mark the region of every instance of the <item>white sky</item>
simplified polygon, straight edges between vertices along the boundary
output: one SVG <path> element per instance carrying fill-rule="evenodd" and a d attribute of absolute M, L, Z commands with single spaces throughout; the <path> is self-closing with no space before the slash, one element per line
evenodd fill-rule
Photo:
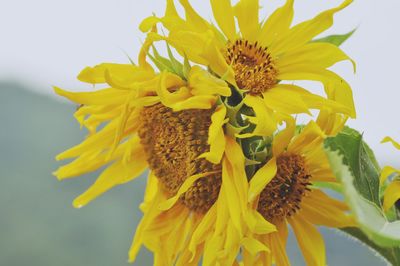
<path fill-rule="evenodd" d="M 72 90 L 89 90 L 88 85 L 80 83 L 75 78 L 82 68 L 104 62 L 127 62 L 126 52 L 134 59 L 145 36 L 137 29 L 141 20 L 153 13 L 162 14 L 166 0 L 0 0 L 0 80 L 15 80 L 34 86 L 44 93 L 52 94 L 51 85 L 55 85 Z M 355 0 L 354 4 L 335 17 L 335 25 L 328 33 L 345 33 L 358 26 L 358 32 L 342 47 L 358 64 L 357 74 L 353 76 L 349 62 L 340 64 L 334 68 L 351 83 L 353 88 L 358 112 L 358 119 L 349 123 L 364 133 L 365 138 L 377 152 L 380 161 L 400 166 L 397 154 L 389 145 L 380 145 L 379 141 L 385 134 L 400 138 L 399 107 L 399 84 L 400 40 L 399 36 L 400 18 L 400 0 Z M 296 0 L 296 21 L 310 18 L 322 10 L 338 5 L 342 1 L 336 0 Z M 208 0 L 192 0 L 193 5 L 207 18 L 212 18 Z M 277 0 L 260 0 L 264 12 L 269 13 L 284 2 Z"/>

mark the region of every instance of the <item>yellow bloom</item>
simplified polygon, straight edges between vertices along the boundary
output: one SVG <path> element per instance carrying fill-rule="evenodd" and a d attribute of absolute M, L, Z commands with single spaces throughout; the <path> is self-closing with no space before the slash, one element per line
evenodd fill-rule
<path fill-rule="evenodd" d="M 349 60 L 355 65 L 353 61 L 342 51 L 334 45 L 328 43 L 310 42 L 317 36 L 332 26 L 334 14 L 348 6 L 353 0 L 347 0 L 338 7 L 323 12 L 312 19 L 291 27 L 293 15 L 293 0 L 288 0 L 285 5 L 278 9 L 267 19 L 263 22 L 259 23 L 259 0 L 241 0 L 233 8 L 230 0 L 211 0 L 214 17 L 218 25 L 219 29 L 199 16 L 191 6 L 188 0 L 179 0 L 186 13 L 186 19 L 181 18 L 175 8 L 173 0 L 167 0 L 167 9 L 163 18 L 150 17 L 143 21 L 141 27 L 142 31 L 148 31 L 153 28 L 155 24 L 160 23 L 168 29 L 168 36 L 162 36 L 154 32 L 148 33 L 148 42 L 165 40 L 173 46 L 184 56 L 195 62 L 209 67 L 213 72 L 233 85 L 245 91 L 247 96 L 244 102 L 254 108 L 270 109 L 264 114 L 272 124 L 263 127 L 271 134 L 276 128 L 273 110 L 286 114 L 309 113 L 309 109 L 325 109 L 355 117 L 355 111 L 351 89 L 347 82 L 328 68 L 340 61 Z M 326 93 L 330 100 L 311 93 L 301 87 L 288 83 L 297 80 L 305 80 L 318 81 L 324 85 Z M 238 23 L 239 29 L 235 28 Z"/>
<path fill-rule="evenodd" d="M 381 185 L 385 184 L 385 183 L 391 175 L 396 175 L 397 178 L 394 179 L 390 183 L 386 188 L 384 194 L 383 207 L 385 211 L 387 211 L 395 205 L 400 199 L 400 179 L 397 179 L 400 174 L 400 170 L 398 170 L 390 166 L 387 166 L 383 168 L 381 173 L 380 180 Z M 385 143 L 390 142 L 395 148 L 400 150 L 400 143 L 397 142 L 393 139 L 389 137 L 385 137 L 382 141 L 382 143 Z"/>
<path fill-rule="evenodd" d="M 234 140 L 224 134 L 224 125 L 227 121 L 225 106 L 219 102 L 219 96 L 229 96 L 231 91 L 225 83 L 198 67 L 191 68 L 187 82 L 176 75 L 166 72 L 157 74 L 147 67 L 138 67 L 130 65 L 103 64 L 92 68 L 86 68 L 79 76 L 80 80 L 95 84 L 108 84 L 109 88 L 88 92 L 74 93 L 55 88 L 57 93 L 80 105 L 75 115 L 78 121 L 89 130 L 89 135 L 83 142 L 57 156 L 58 160 L 75 158 L 72 162 L 59 168 L 54 174 L 60 179 L 72 178 L 105 167 L 95 183 L 85 192 L 73 201 L 74 206 L 80 208 L 113 187 L 133 180 L 139 176 L 149 167 L 150 173 L 144 201 L 141 206 L 144 216 L 137 230 L 129 256 L 130 260 L 134 261 L 140 246 L 144 245 L 155 254 L 155 265 L 196 265 L 201 257 L 204 265 L 215 265 L 216 261 L 223 265 L 232 265 L 241 247 L 246 248 L 252 247 L 256 241 L 243 238 L 248 229 L 255 233 L 275 231 L 275 227 L 247 208 L 247 180 L 245 172 L 245 159 L 240 147 Z"/>
<path fill-rule="evenodd" d="M 249 183 L 249 203 L 268 221 L 276 225 L 277 231 L 269 234 L 252 234 L 247 237 L 253 237 L 271 249 L 271 253 L 263 252 L 252 254 L 243 252 L 244 265 L 271 265 L 274 261 L 278 266 L 290 265 L 289 259 L 286 253 L 285 248 L 288 235 L 288 224 L 292 227 L 304 256 L 307 265 L 316 265 L 321 266 L 326 265 L 324 241 L 315 226 L 325 226 L 337 228 L 354 226 L 354 220 L 345 212 L 349 211 L 346 204 L 330 197 L 319 189 L 313 186 L 313 182 L 336 182 L 323 148 L 323 142 L 326 135 L 315 122 L 310 122 L 299 135 L 294 136 L 295 129 L 294 124 L 288 120 L 286 129 L 276 136 L 273 143 L 273 154 L 271 159 L 262 167 L 258 170 Z"/>

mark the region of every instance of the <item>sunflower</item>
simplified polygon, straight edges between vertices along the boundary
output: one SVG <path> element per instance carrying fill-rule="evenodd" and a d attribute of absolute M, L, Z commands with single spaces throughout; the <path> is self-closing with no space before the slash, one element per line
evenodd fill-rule
<path fill-rule="evenodd" d="M 229 121 L 226 117 L 227 109 L 220 98 L 231 95 L 231 91 L 225 82 L 196 66 L 189 70 L 187 80 L 168 72 L 156 73 L 147 65 L 138 66 L 117 64 L 103 64 L 84 69 L 78 77 L 82 81 L 94 84 L 107 84 L 108 88 L 87 92 L 72 93 L 55 87 L 55 92 L 80 105 L 74 116 L 90 133 L 83 142 L 57 156 L 57 160 L 75 159 L 54 173 L 60 180 L 75 177 L 105 167 L 95 183 L 85 192 L 74 200 L 73 206 L 80 208 L 113 187 L 133 180 L 141 175 L 146 169 L 150 170 L 145 198 L 141 208 L 144 214 L 136 233 L 129 255 L 130 261 L 134 261 L 140 246 L 144 245 L 155 254 L 155 265 L 196 265 L 201 258 L 204 265 L 233 265 L 240 248 L 252 250 L 268 250 L 265 246 L 255 240 L 243 237 L 249 230 L 254 233 L 266 233 L 276 230 L 274 226 L 266 221 L 256 212 L 247 208 L 247 182 L 245 170 L 245 159 L 240 146 L 233 138 L 225 134 L 224 125 Z"/>
<path fill-rule="evenodd" d="M 387 166 L 382 169 L 380 179 L 381 185 L 384 185 L 387 180 L 392 176 L 394 176 L 392 181 L 386 188 L 384 194 L 383 207 L 385 211 L 389 211 L 395 204 L 400 210 L 400 179 L 399 181 L 400 170 L 393 168 L 395 167 Z M 389 137 L 385 137 L 382 141 L 382 143 L 386 143 L 390 142 L 395 148 L 400 150 L 400 144 L 393 139 Z"/>
<path fill-rule="evenodd" d="M 340 61 L 349 60 L 353 63 L 355 71 L 355 63 L 340 49 L 336 46 L 328 43 L 311 41 L 317 36 L 332 26 L 334 14 L 347 7 L 353 0 L 346 0 L 340 6 L 323 12 L 312 19 L 291 27 L 294 12 L 293 0 L 289 0 L 269 17 L 263 21 L 259 22 L 259 0 L 241 0 L 233 7 L 230 0 L 210 0 L 215 20 L 219 27 L 205 20 L 193 9 L 188 0 L 179 0 L 185 11 L 186 18 L 181 18 L 176 9 L 173 0 L 167 0 L 166 14 L 161 18 L 153 16 L 144 20 L 141 25 L 142 31 L 147 32 L 160 22 L 168 31 L 168 36 L 163 36 L 153 31 L 148 34 L 148 42 L 164 40 L 176 48 L 179 53 L 194 62 L 208 67 L 212 73 L 229 82 L 232 86 L 240 89 L 244 95 L 246 104 L 258 109 L 265 109 L 264 113 L 271 123 L 269 133 L 275 131 L 278 120 L 273 115 L 275 111 L 287 114 L 309 113 L 310 109 L 330 108 L 334 112 L 339 112 L 355 118 L 355 111 L 351 87 L 346 81 L 328 68 Z M 308 80 L 321 82 L 330 101 L 309 92 L 299 86 L 293 85 L 292 81 Z"/>
<path fill-rule="evenodd" d="M 342 202 L 330 197 L 315 185 L 319 182 L 336 182 L 323 148 L 323 142 L 326 135 L 315 122 L 310 122 L 298 135 L 294 136 L 295 130 L 294 123 L 289 123 L 286 129 L 276 136 L 273 142 L 273 154 L 271 159 L 255 173 L 249 183 L 248 201 L 265 219 L 276 226 L 277 231 L 269 234 L 253 234 L 249 235 L 270 248 L 270 252 L 260 252 L 256 254 L 243 253 L 243 258 L 245 265 L 270 265 L 274 262 L 279 266 L 290 265 L 289 259 L 286 253 L 285 248 L 288 235 L 288 224 L 292 227 L 307 265 L 315 265 L 322 266 L 326 264 L 324 240 L 315 226 L 324 226 L 336 228 L 346 227 L 355 225 L 353 218 L 347 214 L 349 208 Z"/>

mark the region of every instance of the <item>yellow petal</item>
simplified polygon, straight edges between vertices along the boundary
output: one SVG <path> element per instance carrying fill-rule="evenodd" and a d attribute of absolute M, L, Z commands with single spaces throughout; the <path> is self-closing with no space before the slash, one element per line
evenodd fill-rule
<path fill-rule="evenodd" d="M 309 43 L 290 52 L 286 53 L 280 58 L 276 61 L 276 65 L 277 69 L 279 69 L 286 66 L 298 64 L 307 64 L 324 68 L 328 68 L 341 61 L 348 60 L 353 64 L 354 71 L 356 71 L 356 66 L 355 62 L 338 47 L 335 45 L 328 43 Z"/>
<path fill-rule="evenodd" d="M 341 132 L 345 125 L 348 119 L 348 116 L 339 114 L 333 113 L 329 110 L 322 110 L 318 116 L 317 121 L 318 126 L 322 129 L 327 136 L 335 136 L 340 132 Z"/>
<path fill-rule="evenodd" d="M 275 176 L 277 171 L 276 159 L 274 156 L 273 158 L 269 160 L 267 164 L 266 164 L 260 169 L 259 169 L 250 181 L 249 186 L 249 192 L 248 201 L 251 202 L 257 197 L 266 186 Z"/>
<path fill-rule="evenodd" d="M 77 76 L 80 81 L 89 83 L 93 84 L 106 83 L 105 74 L 106 70 L 110 72 L 112 76 L 120 77 L 118 78 L 127 82 L 139 81 L 143 81 L 150 78 L 154 75 L 153 71 L 144 69 L 130 64 L 120 64 L 108 63 L 105 63 L 94 66 L 96 67 L 88 67 L 81 71 L 81 73 Z"/>
<path fill-rule="evenodd" d="M 386 143 L 390 142 L 396 149 L 400 150 L 400 143 L 396 142 L 393 138 L 389 137 L 385 137 L 381 142 L 382 143 Z"/>
<path fill-rule="evenodd" d="M 400 200 L 400 181 L 396 180 L 395 180 L 387 187 L 384 193 L 384 197 L 383 206 L 384 210 L 387 211 L 399 200 Z"/>
<path fill-rule="evenodd" d="M 150 180 L 155 180 L 155 184 L 151 181 L 152 187 L 146 187 L 146 195 L 155 195 L 151 199 L 150 197 L 144 198 L 146 199 L 144 203 L 147 205 L 146 210 L 143 217 L 138 226 L 129 252 L 129 262 L 133 263 L 135 260 L 142 244 L 144 239 L 145 234 L 145 230 L 149 227 L 155 218 L 160 212 L 157 207 L 158 203 L 163 197 L 163 193 L 160 193 L 156 177 L 151 173 L 149 177 Z M 151 190 L 150 194 L 147 190 Z"/>
<path fill-rule="evenodd" d="M 266 105 L 262 98 L 253 96 L 247 95 L 245 99 L 244 98 L 244 103 L 253 109 L 255 113 L 255 117 L 247 117 L 248 120 L 256 125 L 256 127 L 253 132 L 256 135 L 265 136 L 269 136 L 273 134 L 277 128 L 277 123 L 274 117 L 273 113 Z"/>
<path fill-rule="evenodd" d="M 196 253 L 196 248 L 204 242 L 208 235 L 207 232 L 211 231 L 216 219 L 217 214 L 216 209 L 217 211 L 217 205 L 213 205 L 210 209 L 204 216 L 199 224 L 196 228 L 191 237 L 188 249 L 192 252 L 192 260 L 193 260 Z"/>
<path fill-rule="evenodd" d="M 234 13 L 237 18 L 241 33 L 243 38 L 251 42 L 257 41 L 257 35 L 260 29 L 259 22 L 259 0 L 240 0 L 234 8 Z"/>
<path fill-rule="evenodd" d="M 281 121 L 285 121 L 287 127 L 274 137 L 273 144 L 272 149 L 273 147 L 273 154 L 274 156 L 278 156 L 285 151 L 293 137 L 295 133 L 296 128 L 296 124 L 294 119 L 290 116 L 283 116 Z"/>
<path fill-rule="evenodd" d="M 154 16 L 150 16 L 143 20 L 140 25 L 139 28 L 142 32 L 149 32 L 155 25 L 161 21 L 158 17 Z"/>
<path fill-rule="evenodd" d="M 194 109 L 211 109 L 215 104 L 218 98 L 216 96 L 210 95 L 201 95 L 199 96 L 192 96 L 184 100 L 173 103 L 166 105 L 167 106 L 171 108 L 176 112 L 183 110 Z"/>
<path fill-rule="evenodd" d="M 185 82 L 181 78 L 176 75 L 164 71 L 161 75 L 160 82 L 156 89 L 157 94 L 160 98 L 161 101 L 165 106 L 170 107 L 174 104 L 181 101 L 185 100 L 191 96 L 187 87 L 185 87 Z M 180 88 L 176 91 L 170 93 L 170 88 Z"/>
<path fill-rule="evenodd" d="M 266 245 L 259 241 L 253 238 L 243 238 L 241 244 L 242 242 L 243 247 L 251 254 L 254 256 L 255 255 L 258 253 L 263 251 L 270 252 L 269 248 Z"/>
<path fill-rule="evenodd" d="M 288 51 L 293 50 L 304 45 L 321 33 L 330 28 L 333 24 L 333 18 L 334 14 L 340 11 L 345 8 L 352 3 L 353 0 L 345 0 L 341 5 L 336 8 L 331 9 L 323 12 L 312 19 L 299 24 L 290 29 L 284 36 L 280 38 L 273 42 L 270 48 L 275 55 L 279 55 Z"/>
<path fill-rule="evenodd" d="M 299 213 L 305 219 L 310 222 L 316 225 L 329 226 L 327 227 L 339 228 L 355 226 L 355 220 L 346 213 L 347 206 L 342 202 L 335 199 L 331 198 L 321 191 L 314 190 L 309 196 L 303 198 L 303 201 L 301 205 L 301 209 Z"/>
<path fill-rule="evenodd" d="M 219 26 L 229 40 L 235 40 L 236 33 L 234 17 L 233 9 L 231 5 L 231 1 L 229 0 L 210 0 L 214 16 Z"/>
<path fill-rule="evenodd" d="M 239 193 L 236 188 L 234 181 L 232 179 L 234 175 L 232 167 L 226 159 L 224 159 L 222 165 L 222 184 L 220 192 L 220 196 L 225 197 L 227 203 L 227 207 L 231 218 L 233 223 L 238 231 L 242 234 L 242 227 L 241 222 L 242 224 L 241 208 L 238 208 L 243 204 L 240 200 Z"/>
<path fill-rule="evenodd" d="M 325 137 L 325 135 L 319 127 L 314 121 L 310 121 L 300 134 L 295 137 L 289 145 L 288 148 L 288 152 L 298 154 L 303 154 L 305 150 L 306 147 L 311 148 L 309 149 L 315 148 L 319 148 L 322 143 L 322 142 Z"/>
<path fill-rule="evenodd" d="M 288 90 L 284 90 L 279 87 L 275 87 L 270 89 L 263 93 L 263 97 L 266 105 L 267 106 L 272 109 L 285 114 L 299 114 L 303 113 L 311 115 L 309 108 L 300 96 L 292 91 Z"/>
<path fill-rule="evenodd" d="M 225 138 L 223 126 L 227 121 L 225 118 L 226 116 L 226 109 L 224 105 L 219 105 L 211 118 L 211 124 L 209 128 L 208 144 L 210 145 L 210 151 L 202 154 L 198 158 L 205 158 L 209 161 L 214 164 L 219 164 L 221 160 L 224 153 L 225 147 Z"/>
<path fill-rule="evenodd" d="M 302 218 L 298 216 L 291 218 L 289 218 L 289 222 L 291 225 L 295 234 L 301 250 L 304 256 L 307 265 L 314 266 L 321 266 L 326 265 L 325 245 L 323 239 L 321 235 L 315 227 L 315 226 L 311 224 Z"/>
<path fill-rule="evenodd" d="M 265 47 L 269 47 L 272 42 L 276 39 L 278 39 L 285 35 L 285 34 L 289 29 L 291 25 L 293 18 L 294 13 L 293 6 L 294 0 L 287 0 L 284 6 L 277 9 L 266 21 L 263 25 L 261 29 L 260 36 L 260 41 L 261 45 Z"/>
<path fill-rule="evenodd" d="M 265 219 L 257 210 L 253 209 L 249 211 L 245 217 L 247 225 L 249 226 L 250 231 L 254 234 L 260 235 L 267 234 L 273 232 L 277 230 L 275 226 L 266 220 Z"/>
<path fill-rule="evenodd" d="M 188 0 L 179 0 L 179 1 L 184 8 L 185 10 L 186 15 L 187 23 L 189 23 L 191 27 L 196 29 L 199 31 L 203 31 L 209 29 L 210 27 L 209 23 L 202 18 L 193 8 L 190 4 Z"/>
<path fill-rule="evenodd" d="M 276 265 L 283 266 L 289 266 L 291 265 L 286 251 L 286 238 L 284 238 L 277 233 L 272 233 L 270 236 L 270 243 L 271 241 L 270 248 L 272 253 L 275 259 Z"/>
<path fill-rule="evenodd" d="M 125 102 L 126 98 L 129 94 L 129 92 L 110 88 L 111 89 L 105 89 L 99 90 L 92 92 L 69 92 L 54 86 L 54 91 L 59 95 L 64 97 L 74 102 L 79 104 L 90 105 L 104 105 L 121 104 Z"/>

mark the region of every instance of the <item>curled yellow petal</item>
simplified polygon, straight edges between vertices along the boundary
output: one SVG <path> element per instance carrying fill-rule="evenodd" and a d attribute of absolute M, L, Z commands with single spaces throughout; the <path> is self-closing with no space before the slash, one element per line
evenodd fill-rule
<path fill-rule="evenodd" d="M 214 113 L 211 118 L 211 124 L 209 128 L 208 144 L 210 145 L 210 151 L 202 154 L 198 158 L 205 158 L 209 161 L 215 164 L 219 164 L 221 160 L 224 153 L 225 147 L 225 139 L 223 125 L 227 122 L 226 115 L 226 109 L 224 105 L 219 105 Z"/>
<path fill-rule="evenodd" d="M 400 143 L 395 141 L 393 138 L 389 137 L 385 137 L 381 142 L 382 143 L 391 143 L 396 149 L 400 150 Z"/>

